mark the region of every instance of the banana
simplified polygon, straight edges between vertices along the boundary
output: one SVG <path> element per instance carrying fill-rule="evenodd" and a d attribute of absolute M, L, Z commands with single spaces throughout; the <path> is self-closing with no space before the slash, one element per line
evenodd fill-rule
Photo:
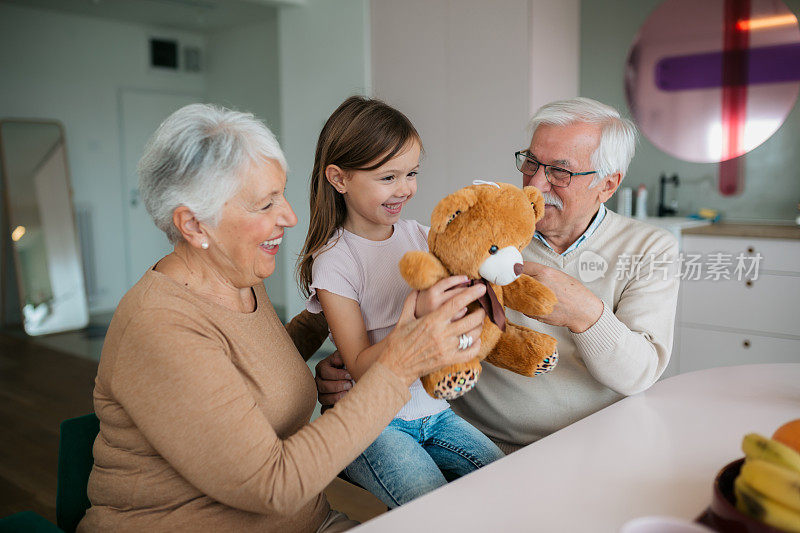
<path fill-rule="evenodd" d="M 745 436 L 742 443 L 742 449 L 748 459 L 760 459 L 783 467 L 788 468 L 800 473 L 800 453 L 785 445 L 779 442 L 755 433 L 750 433 Z"/>
<path fill-rule="evenodd" d="M 740 476 L 742 480 L 758 492 L 795 511 L 800 513 L 800 473 L 759 459 L 750 458 L 745 461 L 741 469 Z"/>
<path fill-rule="evenodd" d="M 800 512 L 796 512 L 765 496 L 754 489 L 739 476 L 734 483 L 734 493 L 736 497 L 736 507 L 742 512 L 768 525 L 790 533 L 800 533 Z"/>

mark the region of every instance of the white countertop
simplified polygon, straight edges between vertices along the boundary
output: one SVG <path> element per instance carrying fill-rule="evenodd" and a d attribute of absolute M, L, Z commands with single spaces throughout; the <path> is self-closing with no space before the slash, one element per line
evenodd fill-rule
<path fill-rule="evenodd" d="M 669 217 L 648 217 L 642 220 L 650 224 L 665 228 L 666 229 L 676 227 L 681 229 L 695 227 L 710 225 L 712 223 L 708 220 L 691 219 L 686 217 L 671 216 Z"/>
<path fill-rule="evenodd" d="M 712 223 L 707 220 L 699 220 L 682 217 L 672 216 L 674 217 L 648 217 L 641 220 L 647 223 L 664 229 L 670 232 L 675 236 L 679 243 L 679 249 L 682 239 L 682 233 L 684 229 L 707 226 Z"/>
<path fill-rule="evenodd" d="M 406 505 L 376 518 L 355 529 L 360 533 L 424 531 L 493 532 L 535 531 L 552 532 L 613 532 L 634 516 L 665 515 L 694 520 L 710 503 L 714 476 L 726 463 L 743 456 L 739 446 L 745 433 L 756 432 L 769 436 L 783 423 L 800 417 L 800 364 L 775 364 L 717 368 L 679 375 L 656 383 L 651 389 L 623 400 L 509 456 Z"/>

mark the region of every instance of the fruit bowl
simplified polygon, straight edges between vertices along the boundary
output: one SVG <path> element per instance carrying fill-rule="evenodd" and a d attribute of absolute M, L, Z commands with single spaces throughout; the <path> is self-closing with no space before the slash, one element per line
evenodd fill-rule
<path fill-rule="evenodd" d="M 739 474 L 744 458 L 727 464 L 718 474 L 714 482 L 712 501 L 710 505 L 697 521 L 721 533 L 782 533 L 782 531 L 762 523 L 736 509 L 733 485 L 736 478 Z"/>

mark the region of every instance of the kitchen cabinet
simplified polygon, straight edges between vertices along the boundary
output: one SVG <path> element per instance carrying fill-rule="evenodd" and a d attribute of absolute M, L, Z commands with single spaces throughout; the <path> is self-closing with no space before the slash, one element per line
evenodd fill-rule
<path fill-rule="evenodd" d="M 726 235 L 695 233 L 691 230 L 683 233 L 682 250 L 684 259 L 695 256 L 703 267 L 699 276 L 689 276 L 687 271 L 682 279 L 677 316 L 675 347 L 668 375 L 715 367 L 757 363 L 783 363 L 800 362 L 800 239 Z M 726 275 L 712 274 L 708 265 L 721 260 L 729 261 Z M 737 260 L 750 268 L 735 272 Z"/>

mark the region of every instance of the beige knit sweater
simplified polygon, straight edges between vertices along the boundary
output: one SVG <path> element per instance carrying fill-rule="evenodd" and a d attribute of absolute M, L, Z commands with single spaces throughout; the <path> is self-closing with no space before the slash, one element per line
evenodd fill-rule
<path fill-rule="evenodd" d="M 678 289 L 678 245 L 674 237 L 665 230 L 608 211 L 597 230 L 573 251 L 564 256 L 555 253 L 535 238 L 523 252 L 524 259 L 557 269 L 579 280 L 605 303 L 599 320 L 585 332 L 573 334 L 567 328 L 550 326 L 529 318 L 516 311 L 507 310 L 509 321 L 551 335 L 557 339 L 560 359 L 555 369 L 548 374 L 529 378 L 486 364 L 475 389 L 451 404 L 455 411 L 493 439 L 508 453 L 548 435 L 629 395 L 645 390 L 659 378 L 668 364 L 672 348 Z M 591 267 L 605 264 L 607 268 L 603 275 L 594 279 L 599 271 Z"/>
<path fill-rule="evenodd" d="M 309 424 L 316 398 L 314 378 L 291 340 L 294 336 L 302 346 L 314 337 L 306 324 L 295 322 L 284 328 L 276 315 L 262 285 L 254 287 L 257 307 L 253 313 L 238 313 L 202 299 L 158 271 L 151 270 L 124 296 L 113 318 L 103 347 L 94 394 L 95 411 L 100 419 L 100 432 L 93 447 L 95 461 L 87 492 L 92 503 L 78 531 L 315 531 L 330 509 L 322 491 L 333 478 L 376 438 L 408 398 L 408 387 L 383 365 L 375 364 L 336 407 Z"/>

